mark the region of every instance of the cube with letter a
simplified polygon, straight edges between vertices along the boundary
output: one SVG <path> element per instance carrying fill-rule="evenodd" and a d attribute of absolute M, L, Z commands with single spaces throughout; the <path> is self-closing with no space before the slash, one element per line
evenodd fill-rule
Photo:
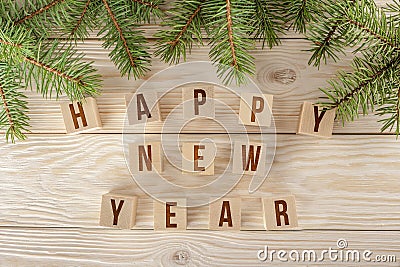
<path fill-rule="evenodd" d="M 270 127 L 272 119 L 272 114 L 273 96 L 268 94 L 244 93 L 241 94 L 239 117 L 239 122 L 244 125 L 266 127 Z"/>
<path fill-rule="evenodd" d="M 223 198 L 216 201 L 210 204 L 209 209 L 209 230 L 240 230 L 241 226 L 241 199 L 237 197 L 235 198 Z"/>
<path fill-rule="evenodd" d="M 63 118 L 67 134 L 77 133 L 92 130 L 98 129 L 102 126 L 98 109 L 97 104 L 95 98 L 90 97 L 80 102 L 64 102 L 60 103 Z"/>
<path fill-rule="evenodd" d="M 133 95 L 126 95 L 125 99 L 127 107 L 127 115 L 129 124 L 132 125 L 141 124 L 151 122 L 160 121 L 161 117 L 159 105 L 159 101 L 156 92 L 139 92 Z"/>

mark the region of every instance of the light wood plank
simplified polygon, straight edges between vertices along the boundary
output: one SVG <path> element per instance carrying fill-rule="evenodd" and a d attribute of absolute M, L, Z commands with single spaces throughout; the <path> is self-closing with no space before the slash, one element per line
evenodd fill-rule
<path fill-rule="evenodd" d="M 242 229 L 263 229 L 262 208 L 260 197 L 268 197 L 274 195 L 293 194 L 296 198 L 299 225 L 300 229 L 329 229 L 396 230 L 400 229 L 400 196 L 399 161 L 400 147 L 394 138 L 382 136 L 334 136 L 330 141 L 295 135 L 279 135 L 275 161 L 267 179 L 257 192 L 251 195 L 248 192 L 250 178 L 246 175 L 228 196 L 242 196 L 244 205 L 242 217 Z M 117 190 L 139 196 L 136 229 L 153 229 L 152 200 L 143 193 L 134 183 L 128 171 L 124 158 L 120 135 L 93 135 L 88 134 L 79 136 L 49 135 L 32 135 L 29 141 L 11 145 L 0 145 L 0 152 L 3 157 L 0 163 L 2 191 L 0 198 L 0 226 L 97 227 L 100 210 L 101 196 L 106 193 Z M 197 208 L 191 208 L 188 212 L 188 229 L 208 229 L 208 206 Z M 224 162 L 229 158 L 228 150 L 222 149 L 215 163 L 216 173 L 220 172 Z M 227 140 L 224 135 L 214 135 L 215 142 L 220 146 L 227 145 Z M 166 177 L 173 180 L 172 174 L 176 173 L 171 165 L 166 164 L 165 171 Z M 183 140 L 191 141 L 205 137 L 202 135 L 182 135 Z"/>
<path fill-rule="evenodd" d="M 274 95 L 273 113 L 276 121 L 276 125 L 278 133 L 296 133 L 301 104 L 305 101 L 315 102 L 324 95 L 317 88 L 326 86 L 326 80 L 332 77 L 338 69 L 348 69 L 350 62 L 349 56 L 340 62 L 323 66 L 319 69 L 307 65 L 310 53 L 302 51 L 310 46 L 306 40 L 284 40 L 283 45 L 272 49 L 263 51 L 259 50 L 251 52 L 255 56 L 257 67 L 257 73 L 254 80 L 263 92 Z M 141 80 L 135 81 L 120 77 L 119 73 L 107 56 L 108 52 L 102 49 L 100 42 L 91 40 L 79 45 L 80 50 L 85 52 L 87 60 L 93 60 L 95 66 L 104 77 L 102 93 L 97 99 L 100 114 L 104 129 L 97 131 L 103 133 L 113 133 L 122 131 L 125 114 L 125 95 L 136 91 L 139 86 L 153 74 L 166 68 L 167 64 L 154 60 L 152 70 Z M 55 101 L 45 100 L 35 92 L 28 92 L 31 122 L 33 133 L 64 133 L 65 131 L 59 106 Z M 378 118 L 374 116 L 369 116 L 360 119 L 353 123 L 348 123 L 344 129 L 339 121 L 335 123 L 334 133 L 379 133 L 380 124 L 376 122 Z M 175 106 L 180 104 L 182 92 L 174 91 L 165 96 L 160 102 L 162 117 L 164 120 Z M 184 132 L 222 132 L 220 125 L 202 120 L 196 120 L 185 127 Z M 239 113 L 239 98 L 223 90 L 216 90 L 215 98 L 222 100 L 231 107 L 234 112 Z M 208 60 L 208 47 L 194 49 L 187 61 Z M 162 121 L 147 127 L 146 132 L 160 133 L 162 125 Z M 218 116 L 224 116 L 228 110 L 219 108 L 216 112 Z M 164 132 L 176 132 L 174 125 L 164 128 Z M 237 120 L 229 119 L 226 123 L 237 126 Z M 140 132 L 141 129 L 131 129 L 130 132 Z M 248 127 L 248 131 L 254 131 L 254 127 Z M 170 81 L 165 81 L 167 87 Z"/>
<path fill-rule="evenodd" d="M 2 228 L 0 234 L 0 265 L 5 266 L 92 266 L 219 266 L 287 266 L 291 263 L 300 266 L 398 266 L 400 255 L 400 232 L 396 231 L 309 231 L 293 232 L 289 231 L 281 232 L 240 232 L 232 233 L 211 231 L 195 231 L 169 234 L 165 233 L 155 233 L 151 231 L 98 230 L 84 229 L 44 229 Z M 392 255 L 396 257 L 397 263 L 355 262 L 331 262 L 327 256 L 324 262 L 280 262 L 275 256 L 274 261 L 261 262 L 257 258 L 257 252 L 267 245 L 270 250 L 297 250 L 301 252 L 305 250 L 315 250 L 318 256 L 325 249 L 337 249 L 337 240 L 344 238 L 348 243 L 348 250 L 359 250 L 361 254 L 365 250 L 372 250 L 371 258 L 380 255 Z"/>

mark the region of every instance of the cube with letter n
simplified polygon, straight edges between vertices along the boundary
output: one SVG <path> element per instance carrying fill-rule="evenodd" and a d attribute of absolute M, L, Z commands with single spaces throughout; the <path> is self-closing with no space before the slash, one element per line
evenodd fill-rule
<path fill-rule="evenodd" d="M 129 144 L 129 159 L 128 161 L 130 169 L 133 174 L 145 174 L 156 173 L 162 172 L 163 166 L 162 158 L 161 153 L 161 146 L 160 142 L 145 142 L 143 143 L 133 143 Z"/>

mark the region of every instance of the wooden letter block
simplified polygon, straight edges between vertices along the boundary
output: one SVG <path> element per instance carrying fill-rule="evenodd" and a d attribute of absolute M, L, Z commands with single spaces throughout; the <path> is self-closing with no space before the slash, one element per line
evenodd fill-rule
<path fill-rule="evenodd" d="M 334 120 L 335 119 L 336 109 L 328 110 L 319 108 L 318 106 L 313 104 L 309 102 L 304 102 L 301 111 L 299 121 L 298 129 L 297 133 L 299 134 L 315 136 L 322 137 L 330 137 L 332 136 Z"/>
<path fill-rule="evenodd" d="M 128 107 L 127 113 L 129 124 L 132 125 L 145 123 L 157 121 L 161 121 L 161 117 L 157 93 L 155 92 L 141 92 L 143 93 L 134 94 L 132 100 L 126 99 L 127 109 Z M 131 96 L 126 96 L 127 99 Z"/>
<path fill-rule="evenodd" d="M 296 209 L 295 196 L 283 196 L 281 197 L 264 198 L 262 199 L 264 214 L 264 223 L 267 230 L 277 230 L 292 229 L 298 227 L 298 222 Z"/>
<path fill-rule="evenodd" d="M 210 204 L 209 217 L 210 221 L 209 222 L 209 229 L 214 230 L 240 230 L 241 226 L 241 198 L 222 198 Z"/>
<path fill-rule="evenodd" d="M 177 231 L 186 230 L 187 224 L 187 216 L 186 199 L 172 199 L 165 202 L 154 201 L 154 230 L 167 231 Z"/>
<path fill-rule="evenodd" d="M 67 133 L 69 134 L 87 131 L 98 129 L 102 127 L 99 113 L 95 98 L 90 97 L 80 102 L 66 102 L 60 103 L 61 110 L 66 130 Z"/>
<path fill-rule="evenodd" d="M 184 119 L 189 119 L 201 116 L 203 117 L 214 118 L 215 116 L 214 91 L 214 86 L 210 85 L 205 86 L 182 87 L 183 106 Z"/>
<path fill-rule="evenodd" d="M 260 176 L 265 175 L 266 169 L 265 165 L 267 153 L 266 149 L 267 149 L 266 145 L 261 143 L 249 143 L 235 142 L 234 146 L 233 161 L 233 173 L 255 175 Z"/>
<path fill-rule="evenodd" d="M 129 144 L 129 163 L 130 169 L 133 174 L 138 173 L 144 174 L 158 172 L 158 173 L 162 172 L 163 168 L 163 159 L 161 153 L 161 146 L 160 142 L 148 142 L 144 143 L 133 143 Z"/>
<path fill-rule="evenodd" d="M 214 175 L 214 161 L 216 153 L 216 148 L 214 143 L 208 142 L 201 142 L 197 143 L 182 143 L 182 173 L 190 173 L 196 175 Z"/>
<path fill-rule="evenodd" d="M 273 99 L 273 95 L 263 94 L 259 94 L 243 93 L 241 95 L 239 115 L 239 122 L 244 125 L 259 126 L 264 126 L 268 127 L 271 125 L 272 111 Z"/>
<path fill-rule="evenodd" d="M 135 224 L 137 204 L 137 196 L 122 195 L 110 193 L 103 195 L 102 200 L 100 218 L 100 225 L 103 226 L 116 228 L 123 229 L 131 229 Z"/>

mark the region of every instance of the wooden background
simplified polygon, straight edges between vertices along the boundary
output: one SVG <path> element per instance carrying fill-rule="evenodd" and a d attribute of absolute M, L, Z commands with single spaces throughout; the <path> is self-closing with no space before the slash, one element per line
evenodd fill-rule
<path fill-rule="evenodd" d="M 152 201 L 135 186 L 124 161 L 121 132 L 125 113 L 125 94 L 134 92 L 143 81 L 129 81 L 123 78 L 109 60 L 99 41 L 93 38 L 78 46 L 85 53 L 88 60 L 92 60 L 104 78 L 102 95 L 97 99 L 104 129 L 91 133 L 68 136 L 65 132 L 61 113 L 57 102 L 43 99 L 34 92 L 28 92 L 32 131 L 28 140 L 14 145 L 1 142 L 0 151 L 2 158 L 0 165 L 1 192 L 0 199 L 0 266 L 257 266 L 268 265 L 257 260 L 257 251 L 267 245 L 272 249 L 314 249 L 319 251 L 331 247 L 335 248 L 338 238 L 346 238 L 350 249 L 370 249 L 377 255 L 397 255 L 397 263 L 369 263 L 378 266 L 400 266 L 400 145 L 393 134 L 380 134 L 377 117 L 367 116 L 343 127 L 337 121 L 332 139 L 327 140 L 295 135 L 300 107 L 303 101 L 315 101 L 323 95 L 318 90 L 340 68 L 348 68 L 351 56 L 338 63 L 322 66 L 320 70 L 307 65 L 309 43 L 300 36 L 292 33 L 282 39 L 282 45 L 271 50 L 258 50 L 253 52 L 257 65 L 257 74 L 253 79 L 263 91 L 274 95 L 274 114 L 278 131 L 276 158 L 267 180 L 255 195 L 245 195 L 249 181 L 245 179 L 231 193 L 245 196 L 243 215 L 243 232 L 213 232 L 207 230 L 207 207 L 188 210 L 189 231 L 178 233 L 159 233 L 152 230 Z M 129 231 L 102 228 L 98 226 L 101 196 L 109 191 L 121 189 L 140 195 L 137 228 Z M 254 197 L 269 196 L 290 193 L 296 196 L 300 231 L 263 231 L 261 201 Z M 197 122 L 186 128 L 184 137 L 189 140 L 220 131 L 214 125 L 200 127 L 205 122 Z M 181 96 L 170 94 L 164 101 L 162 113 L 164 118 Z M 208 47 L 195 48 L 188 61 L 207 60 Z M 154 59 L 151 72 L 146 75 L 145 79 L 168 66 Z M 151 36 L 160 26 L 147 24 L 145 31 L 151 42 L 156 42 Z M 156 134 L 160 132 L 160 124 L 156 124 L 148 130 Z M 238 102 L 232 99 L 232 108 L 238 113 Z M 220 142 L 226 141 L 223 136 L 215 135 Z M 273 265 L 289 265 L 275 261 Z M 324 264 L 339 265 L 325 260 Z M 386 1 L 380 0 L 378 4 L 383 5 Z M 355 263 L 356 267 L 367 263 Z M 306 266 L 312 263 L 297 263 Z"/>

